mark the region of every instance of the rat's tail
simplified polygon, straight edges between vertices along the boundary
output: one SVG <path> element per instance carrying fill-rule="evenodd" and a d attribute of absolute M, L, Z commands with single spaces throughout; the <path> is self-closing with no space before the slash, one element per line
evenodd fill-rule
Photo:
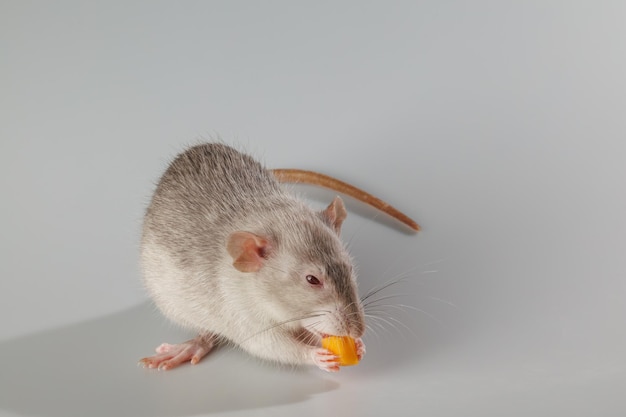
<path fill-rule="evenodd" d="M 271 171 L 280 183 L 302 183 L 315 185 L 333 190 L 352 197 L 369 205 L 391 216 L 409 227 L 416 232 L 420 230 L 419 225 L 406 215 L 382 200 L 360 189 L 335 178 L 322 174 L 316 172 L 296 169 L 272 169 Z"/>

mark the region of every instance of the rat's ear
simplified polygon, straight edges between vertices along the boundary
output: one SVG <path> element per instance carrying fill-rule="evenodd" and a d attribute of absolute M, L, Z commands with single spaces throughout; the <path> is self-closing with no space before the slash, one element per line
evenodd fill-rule
<path fill-rule="evenodd" d="M 347 212 L 345 208 L 344 204 L 341 198 L 337 196 L 324 211 L 321 212 L 322 217 L 331 225 L 337 234 L 339 234 L 343 222 L 347 216 Z"/>
<path fill-rule="evenodd" d="M 227 246 L 227 250 L 233 259 L 233 266 L 238 270 L 242 272 L 256 272 L 260 270 L 272 248 L 268 240 L 264 238 L 249 232 L 239 231 L 231 234 L 228 239 Z"/>

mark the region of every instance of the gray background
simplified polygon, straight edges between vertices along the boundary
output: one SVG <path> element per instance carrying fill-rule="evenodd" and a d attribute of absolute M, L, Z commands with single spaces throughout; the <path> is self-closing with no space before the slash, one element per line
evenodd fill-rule
<path fill-rule="evenodd" d="M 0 6 L 0 415 L 75 416 L 307 415 L 538 416 L 623 416 L 626 412 L 626 260 L 626 51 L 626 3 L 603 1 L 241 2 L 62 2 L 1 1 Z M 169 324 L 148 304 L 139 279 L 137 253 L 141 217 L 155 182 L 171 158 L 188 144 L 217 137 L 246 149 L 270 166 L 314 169 L 347 180 L 389 201 L 421 223 L 424 231 L 414 236 L 348 198 L 349 217 L 344 232 L 359 266 L 361 292 L 394 278 L 407 278 L 386 290 L 385 311 L 365 337 L 369 352 L 361 364 L 334 374 L 269 366 L 236 351 L 222 348 L 197 365 L 159 373 L 134 366 L 161 341 L 180 341 L 189 335 Z M 307 187 L 295 187 L 316 207 L 328 203 L 334 194 Z"/>

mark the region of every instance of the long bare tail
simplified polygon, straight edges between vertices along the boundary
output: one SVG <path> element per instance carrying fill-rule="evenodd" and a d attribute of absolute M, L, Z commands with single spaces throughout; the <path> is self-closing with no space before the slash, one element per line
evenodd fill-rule
<path fill-rule="evenodd" d="M 361 201 L 391 216 L 409 227 L 416 232 L 420 230 L 419 225 L 412 219 L 384 201 L 360 189 L 335 178 L 322 174 L 316 172 L 296 169 L 271 169 L 272 172 L 280 183 L 302 183 L 315 185 L 333 190 L 349 196 Z"/>

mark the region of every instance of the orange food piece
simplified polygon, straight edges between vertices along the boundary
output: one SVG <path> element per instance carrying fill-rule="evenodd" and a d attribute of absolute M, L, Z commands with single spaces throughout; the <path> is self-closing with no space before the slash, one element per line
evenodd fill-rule
<path fill-rule="evenodd" d="M 322 347 L 332 352 L 339 357 L 339 362 L 340 366 L 349 366 L 358 364 L 359 360 L 357 354 L 355 340 L 348 336 L 327 336 L 322 339 Z"/>

